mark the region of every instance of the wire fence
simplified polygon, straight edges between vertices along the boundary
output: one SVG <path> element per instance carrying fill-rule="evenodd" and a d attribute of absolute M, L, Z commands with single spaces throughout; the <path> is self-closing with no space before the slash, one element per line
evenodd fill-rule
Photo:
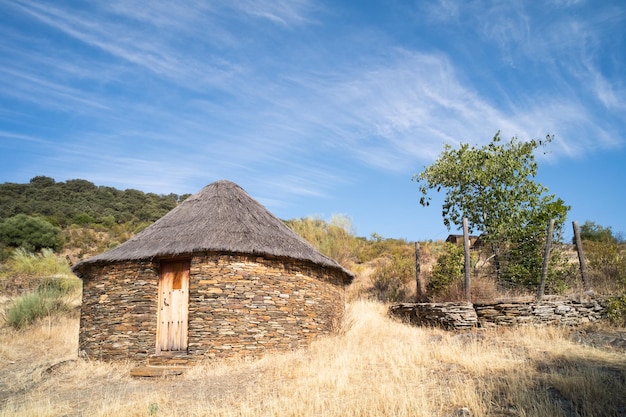
<path fill-rule="evenodd" d="M 554 232 L 554 221 L 551 220 L 544 230 L 531 234 L 526 233 L 522 236 L 501 234 L 496 239 L 488 236 L 469 236 L 465 226 L 463 236 L 458 236 L 450 242 L 463 247 L 463 298 L 469 302 L 476 298 L 492 297 L 503 294 L 534 294 L 539 300 L 546 294 L 561 294 L 569 290 L 588 291 L 591 287 L 586 269 L 577 223 L 573 223 L 575 239 L 579 245 L 564 244 Z M 432 273 L 429 278 L 430 282 L 426 284 L 421 276 L 419 264 L 419 248 L 416 249 L 417 300 L 430 299 L 432 295 L 428 293 L 428 288 L 435 288 L 431 283 L 435 277 Z"/>

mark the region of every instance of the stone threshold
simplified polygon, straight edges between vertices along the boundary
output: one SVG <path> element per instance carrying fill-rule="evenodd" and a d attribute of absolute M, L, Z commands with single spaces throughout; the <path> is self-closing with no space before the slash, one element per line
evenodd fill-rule
<path fill-rule="evenodd" d="M 147 365 L 145 366 L 139 366 L 131 369 L 130 374 L 133 377 L 157 377 L 178 376 L 183 374 L 190 367 L 180 366 L 161 366 Z"/>

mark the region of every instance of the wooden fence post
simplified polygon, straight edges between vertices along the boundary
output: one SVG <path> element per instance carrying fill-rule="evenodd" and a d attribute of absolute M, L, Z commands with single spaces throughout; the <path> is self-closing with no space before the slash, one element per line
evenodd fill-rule
<path fill-rule="evenodd" d="M 425 298 L 425 292 L 424 285 L 421 278 L 420 254 L 420 246 L 419 242 L 415 242 L 415 259 L 416 281 L 416 302 L 423 302 Z"/>
<path fill-rule="evenodd" d="M 465 291 L 466 301 L 471 304 L 471 272 L 470 249 L 470 244 L 468 228 L 468 221 L 465 216 L 463 219 L 463 226 L 464 248 L 464 263 L 465 285 Z"/>
<path fill-rule="evenodd" d="M 541 276 L 540 283 L 537 295 L 537 301 L 540 301 L 542 299 L 544 292 L 545 284 L 550 257 L 550 253 L 553 236 L 554 223 L 554 219 L 551 219 L 549 223 L 545 246 L 543 264 Z"/>
<path fill-rule="evenodd" d="M 572 222 L 573 227 L 575 244 L 578 256 L 581 275 L 584 290 L 586 291 L 590 289 L 590 283 L 589 283 L 586 269 L 586 265 L 579 228 L 577 221 Z"/>

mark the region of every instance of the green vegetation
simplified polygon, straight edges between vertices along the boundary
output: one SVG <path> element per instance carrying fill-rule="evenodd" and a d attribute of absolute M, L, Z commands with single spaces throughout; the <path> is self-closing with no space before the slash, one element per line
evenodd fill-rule
<path fill-rule="evenodd" d="M 1 280 L 11 280 L 18 276 L 26 276 L 28 280 L 37 281 L 37 286 L 35 290 L 14 299 L 5 313 L 5 322 L 16 329 L 21 329 L 38 319 L 61 313 L 65 313 L 71 310 L 71 298 L 77 294 L 81 286 L 81 281 L 71 273 L 70 266 L 64 258 L 53 253 L 52 249 L 45 249 L 39 254 L 31 253 L 22 248 L 15 249 L 9 260 L 4 263 Z"/>
<path fill-rule="evenodd" d="M 5 319 L 7 323 L 14 328 L 19 330 L 39 319 L 60 313 L 66 313 L 70 311 L 72 307 L 63 299 L 67 292 L 62 288 L 70 288 L 73 286 L 66 283 L 59 285 L 55 283 L 42 286 L 33 292 L 19 297 L 15 299 L 7 310 Z"/>
<path fill-rule="evenodd" d="M 493 254 L 493 263 L 498 279 L 525 285 L 536 285 L 540 276 L 543 258 L 542 252 L 549 220 L 555 219 L 554 236 L 560 235 L 569 207 L 560 199 L 547 193 L 547 188 L 533 180 L 537 173 L 538 167 L 533 154 L 536 149 L 553 140 L 549 136 L 543 141 L 531 140 L 527 142 L 519 141 L 515 138 L 503 143 L 498 132 L 490 143 L 479 148 L 463 144 L 456 150 L 447 144 L 436 162 L 412 178 L 418 183 L 422 196 L 419 202 L 424 206 L 430 205 L 429 191 L 445 189 L 446 194 L 442 209 L 443 222 L 449 228 L 453 225 L 460 229 L 464 216 L 468 219 L 470 232 L 479 232 L 485 244 Z"/>
<path fill-rule="evenodd" d="M 612 324 L 622 327 L 626 327 L 626 293 L 622 294 L 622 295 L 609 298 L 609 302 L 607 310 L 607 315 Z"/>
<path fill-rule="evenodd" d="M 38 176 L 31 179 L 28 184 L 4 183 L 0 185 L 0 261 L 6 259 L 7 253 L 6 247 L 22 247 L 30 251 L 50 248 L 57 251 L 64 247 L 75 249 L 79 248 L 84 253 L 91 253 L 103 250 L 122 242 L 138 231 L 160 218 L 188 196 L 175 194 L 161 195 L 130 189 L 122 191 L 106 186 L 97 186 L 87 180 L 75 179 L 60 183 L 46 176 Z"/>
<path fill-rule="evenodd" d="M 323 254 L 342 263 L 348 262 L 353 260 L 353 254 L 358 250 L 359 242 L 353 237 L 351 221 L 345 216 L 334 215 L 328 223 L 322 219 L 309 217 L 298 219 L 286 220 L 285 224 L 310 243 Z"/>
<path fill-rule="evenodd" d="M 546 223 L 550 213 L 561 219 L 567 209 L 559 199 L 541 194 L 545 189 L 528 178 L 517 178 L 524 172 L 532 177 L 537 170 L 531 153 L 540 143 L 523 144 L 514 140 L 502 145 L 498 135 L 490 145 L 477 149 L 462 145 L 460 150 L 446 149 L 438 161 L 418 177 L 422 192 L 429 190 L 426 180 L 446 179 L 441 188 L 449 188 L 448 199 L 459 196 L 453 182 L 465 178 L 465 182 L 458 184 L 478 201 L 446 202 L 447 224 L 456 224 L 462 212 L 472 209 L 484 212 L 482 219 L 498 218 L 510 208 L 513 218 L 527 226 L 519 230 L 511 220 L 486 221 L 473 227 L 480 231 L 496 229 L 492 234 L 482 235 L 483 245 L 472 253 L 473 279 L 472 291 L 483 297 L 495 296 L 498 289 L 520 293 L 534 293 L 540 275 Z M 26 184 L 0 183 L 0 277 L 29 276 L 37 279 L 71 275 L 68 261 L 53 251 L 68 249 L 72 259 L 103 252 L 120 244 L 167 212 L 186 196 L 145 194 L 136 190 L 119 191 L 109 187 L 98 187 L 86 180 L 72 180 L 62 183 L 39 175 Z M 285 223 L 324 254 L 336 260 L 360 276 L 350 296 L 373 299 L 386 302 L 415 300 L 415 246 L 403 239 L 388 239 L 374 233 L 369 237 L 357 237 L 349 217 L 335 214 L 329 221 L 314 217 L 286 220 Z M 601 294 L 620 294 L 626 290 L 626 244 L 608 228 L 587 221 L 581 228 L 588 269 L 594 289 Z M 421 242 L 421 279 L 426 284 L 427 297 L 443 301 L 457 299 L 462 290 L 463 261 L 462 248 L 439 242 Z M 559 294 L 578 287 L 580 280 L 577 265 L 565 256 L 562 244 L 553 247 L 548 274 L 546 293 Z M 522 198 L 515 191 L 516 181 L 524 185 L 535 184 L 524 191 L 531 202 L 514 207 L 511 201 L 495 204 L 492 211 L 483 208 L 500 196 Z M 460 159 L 472 175 L 463 176 L 452 163 L 455 158 Z M 509 174 L 499 172 L 497 162 L 508 163 Z M 486 179 L 495 172 L 497 176 L 490 183 Z M 523 211 L 535 207 L 532 216 Z M 506 182 L 499 188 L 488 184 Z M 424 193 L 422 204 L 428 204 Z M 522 161 L 509 162 L 514 157 Z"/>
<path fill-rule="evenodd" d="M 0 222 L 0 241 L 6 245 L 12 247 L 19 247 L 33 251 L 37 251 L 46 248 L 57 250 L 61 248 L 63 244 L 63 240 L 60 228 L 53 225 L 44 219 L 39 217 L 35 217 L 24 214 L 18 214 Z"/>
<path fill-rule="evenodd" d="M 626 291 L 626 243 L 621 239 L 615 236 L 610 227 L 604 227 L 595 223 L 587 220 L 580 228 L 580 232 L 584 254 L 587 260 L 587 268 L 590 280 L 594 288 L 599 289 L 616 289 L 620 292 Z"/>
<path fill-rule="evenodd" d="M 34 278 L 39 278 L 49 276 L 57 276 L 62 275 L 71 276 L 71 272 L 70 267 L 66 259 L 54 254 L 51 249 L 44 249 L 38 254 L 29 252 L 22 248 L 17 248 L 13 253 L 9 260 L 6 262 L 7 272 L 14 275 L 28 275 Z"/>
<path fill-rule="evenodd" d="M 415 289 L 415 264 L 413 251 L 409 245 L 404 245 L 404 250 L 398 250 L 391 254 L 384 257 L 377 267 L 371 272 L 371 293 L 374 299 L 385 302 L 400 302 L 414 299 Z"/>
<path fill-rule="evenodd" d="M 336 215 L 328 222 L 318 218 L 306 218 L 287 220 L 285 223 L 322 253 L 336 260 L 341 264 L 350 269 L 359 269 L 367 264 L 371 271 L 368 279 L 372 282 L 361 296 L 389 302 L 410 300 L 415 291 L 415 255 L 413 246 L 402 239 L 386 239 L 379 235 L 373 234 L 370 239 L 355 236 L 350 219 L 344 216 Z"/>
<path fill-rule="evenodd" d="M 438 256 L 436 263 L 433 267 L 431 276 L 427 288 L 429 295 L 437 296 L 449 290 L 454 283 L 462 280 L 464 272 L 464 248 L 450 243 L 445 243 L 444 251 Z"/>
<path fill-rule="evenodd" d="M 130 223 L 136 226 L 144 222 L 153 222 L 175 207 L 177 203 L 187 198 L 188 194 L 179 196 L 175 194 L 161 195 L 130 189 L 122 191 L 106 186 L 97 186 L 87 180 L 75 179 L 57 183 L 53 178 L 38 176 L 31 179 L 28 184 L 0 183 L 0 219 L 4 219 L 20 214 L 43 217 L 51 223 L 62 228 L 72 225 L 89 226 L 102 225 L 108 228 L 115 224 Z"/>
<path fill-rule="evenodd" d="M 310 243 L 323 254 L 332 258 L 343 264 L 360 264 L 384 257 L 391 257 L 395 255 L 407 255 L 406 248 L 408 244 L 404 239 L 387 239 L 375 233 L 369 238 L 355 236 L 350 219 L 345 216 L 334 215 L 328 223 L 322 219 L 309 217 L 288 220 L 284 223 Z"/>
<path fill-rule="evenodd" d="M 620 243 L 620 239 L 612 233 L 611 227 L 605 227 L 588 220 L 580 226 L 580 234 L 581 240 L 593 242 L 616 243 Z M 576 244 L 575 243 L 575 238 L 572 238 L 572 243 Z"/>

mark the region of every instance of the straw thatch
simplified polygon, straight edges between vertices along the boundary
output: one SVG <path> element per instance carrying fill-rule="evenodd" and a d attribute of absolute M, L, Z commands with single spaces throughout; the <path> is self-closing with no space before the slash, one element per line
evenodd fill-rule
<path fill-rule="evenodd" d="M 208 185 L 198 193 L 188 198 L 156 222 L 115 249 L 90 258 L 75 265 L 73 269 L 80 277 L 82 268 L 88 264 L 171 257 L 207 251 L 224 253 L 249 254 L 309 261 L 317 265 L 337 270 L 347 282 L 351 281 L 353 275 L 333 260 L 322 254 L 251 197 L 239 186 L 229 181 L 222 180 Z"/>

